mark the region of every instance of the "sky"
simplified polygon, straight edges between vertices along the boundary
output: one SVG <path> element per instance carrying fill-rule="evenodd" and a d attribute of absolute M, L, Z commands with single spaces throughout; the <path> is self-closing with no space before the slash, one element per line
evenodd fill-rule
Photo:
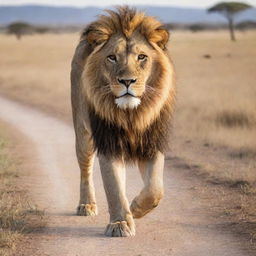
<path fill-rule="evenodd" d="M 33 4 L 55 5 L 60 6 L 75 6 L 79 7 L 90 6 L 97 6 L 118 5 L 122 4 L 151 5 L 167 5 L 171 6 L 192 7 L 199 7 L 203 8 L 208 7 L 222 0 L 156 0 L 119 0 L 95 0 L 91 1 L 85 0 L 0 0 L 0 5 L 10 5 Z M 256 6 L 256 0 L 242 0 L 242 1 L 250 4 Z"/>

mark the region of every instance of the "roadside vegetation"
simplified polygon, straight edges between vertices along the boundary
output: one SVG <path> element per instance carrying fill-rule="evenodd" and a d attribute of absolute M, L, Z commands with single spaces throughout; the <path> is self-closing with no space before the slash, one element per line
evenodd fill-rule
<path fill-rule="evenodd" d="M 2 125 L 0 125 L 0 255 L 5 256 L 12 255 L 15 251 L 26 234 L 42 227 L 44 223 L 43 216 L 43 212 L 38 210 L 36 206 L 32 205 L 27 195 L 26 191 L 22 190 L 18 184 L 21 173 L 21 164 L 19 163 L 19 159 L 13 158 L 13 143 L 9 140 L 6 132 Z"/>

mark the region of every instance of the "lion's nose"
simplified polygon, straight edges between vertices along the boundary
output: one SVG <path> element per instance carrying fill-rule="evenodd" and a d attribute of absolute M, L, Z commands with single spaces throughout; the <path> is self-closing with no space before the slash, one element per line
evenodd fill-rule
<path fill-rule="evenodd" d="M 136 79 L 118 79 L 118 82 L 124 85 L 128 88 L 131 84 L 136 82 Z"/>

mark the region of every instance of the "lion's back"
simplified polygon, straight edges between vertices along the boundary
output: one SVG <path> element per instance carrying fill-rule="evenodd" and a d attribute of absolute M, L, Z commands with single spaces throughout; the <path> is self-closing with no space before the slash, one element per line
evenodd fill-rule
<path fill-rule="evenodd" d="M 83 116 L 84 112 L 85 104 L 86 104 L 85 97 L 83 100 L 82 97 L 81 78 L 84 68 L 86 60 L 89 55 L 89 51 L 88 46 L 85 41 L 80 41 L 76 48 L 72 61 L 71 66 L 71 72 L 70 76 L 71 82 L 71 101 L 73 117 L 73 120 L 75 127 L 79 118 L 77 118 Z M 82 122 L 85 120 L 81 120 Z"/>

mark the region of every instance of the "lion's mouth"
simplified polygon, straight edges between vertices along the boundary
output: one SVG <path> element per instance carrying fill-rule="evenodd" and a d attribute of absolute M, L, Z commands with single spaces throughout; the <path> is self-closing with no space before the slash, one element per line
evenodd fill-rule
<path fill-rule="evenodd" d="M 141 99 L 140 98 L 133 95 L 128 92 L 121 96 L 117 97 L 116 96 L 115 102 L 119 108 L 124 109 L 135 109 L 140 105 L 141 101 Z"/>
<path fill-rule="evenodd" d="M 120 96 L 116 97 L 116 99 L 121 98 L 126 96 L 130 96 L 135 98 L 139 98 L 137 96 L 133 95 L 128 92 L 126 92 L 126 93 Z"/>

